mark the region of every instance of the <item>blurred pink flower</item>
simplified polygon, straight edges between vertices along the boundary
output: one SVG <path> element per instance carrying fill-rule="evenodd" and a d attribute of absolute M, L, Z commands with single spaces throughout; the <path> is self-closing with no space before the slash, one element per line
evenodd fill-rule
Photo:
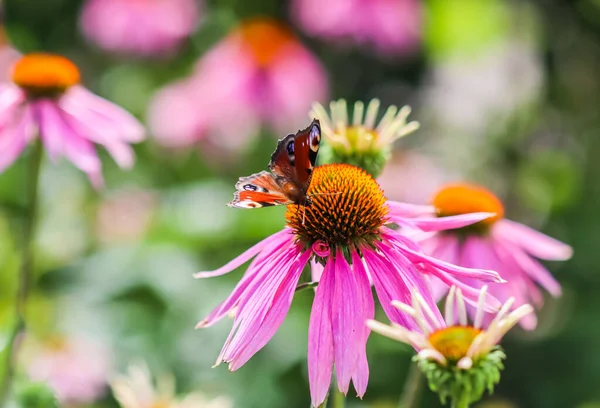
<path fill-rule="evenodd" d="M 443 169 L 436 164 L 434 160 L 420 153 L 406 150 L 398 150 L 393 153 L 391 160 L 386 165 L 377 180 L 380 185 L 385 192 L 388 199 L 410 203 L 421 203 L 426 202 L 441 185 L 453 178 L 453 174 Z"/>
<path fill-rule="evenodd" d="M 107 244 L 129 242 L 141 239 L 150 227 L 155 209 L 158 203 L 157 196 L 152 191 L 148 191 L 136 189 L 127 189 L 115 192 L 101 202 L 98 211 L 96 223 L 96 232 L 98 237 L 101 242 Z"/>
<path fill-rule="evenodd" d="M 33 350 L 31 358 L 27 365 L 27 372 L 32 381 L 44 381 L 53 389 L 58 400 L 64 404 L 78 403 L 79 404 L 92 403 L 104 394 L 107 388 L 107 381 L 111 367 L 112 356 L 109 350 L 102 344 L 83 338 L 72 338 L 67 339 L 55 338 L 40 345 Z"/>
<path fill-rule="evenodd" d="M 39 137 L 52 160 L 56 161 L 60 156 L 65 156 L 78 168 L 88 174 L 92 183 L 97 187 L 102 185 L 101 163 L 95 151 L 94 143 L 104 145 L 120 167 L 129 168 L 134 164 L 134 154 L 128 143 L 140 142 L 144 137 L 144 130 L 141 124 L 131 115 L 121 108 L 95 95 L 79 84 L 80 75 L 76 66 L 69 60 L 60 56 L 48 54 L 29 54 L 19 59 L 13 67 L 11 82 L 0 83 L 0 149 L 3 153 L 0 157 L 0 173 L 12 164 L 19 156 L 28 144 Z"/>
<path fill-rule="evenodd" d="M 106 50 L 110 51 L 143 56 L 158 56 L 171 53 L 194 31 L 199 19 L 199 10 L 195 0 L 87 0 L 83 7 L 80 19 L 80 25 L 83 32 L 88 39 Z"/>
<path fill-rule="evenodd" d="M 245 22 L 207 53 L 198 63 L 194 74 L 189 78 L 170 85 L 158 92 L 149 109 L 149 123 L 153 134 L 161 144 L 171 147 L 183 147 L 203 138 L 225 149 L 242 149 L 258 131 L 261 125 L 266 125 L 280 135 L 288 129 L 301 127 L 313 101 L 326 99 L 327 93 L 327 81 L 325 71 L 319 62 L 293 35 L 286 27 L 273 20 L 265 18 L 255 18 Z"/>
<path fill-rule="evenodd" d="M 489 285 L 489 293 L 504 303 L 514 297 L 513 309 L 529 303 L 542 307 L 543 297 L 537 285 L 541 286 L 554 296 L 562 294 L 560 285 L 544 266 L 534 258 L 549 260 L 568 260 L 572 254 L 571 247 L 522 224 L 504 218 L 504 207 L 496 196 L 479 186 L 467 184 L 450 184 L 439 190 L 434 197 L 432 206 L 407 206 L 393 210 L 395 214 L 404 216 L 396 219 L 393 215 L 390 219 L 398 224 L 410 227 L 411 223 L 406 221 L 406 216 L 414 216 L 413 220 L 421 224 L 419 228 L 423 229 L 423 225 L 450 216 L 475 212 L 495 213 L 495 216 L 466 227 L 457 227 L 441 232 L 434 232 L 414 237 L 424 252 L 438 259 L 467 268 L 483 268 L 496 270 L 507 283 L 501 285 L 493 284 Z M 447 292 L 449 283 L 433 278 L 434 298 L 439 299 Z M 520 321 L 523 328 L 530 330 L 536 328 L 537 320 L 535 314 L 531 312 Z M 473 285 L 473 281 L 466 277 L 461 277 L 459 281 Z M 469 308 L 473 314 L 475 309 Z"/>
<path fill-rule="evenodd" d="M 417 324 L 392 306 L 392 299 L 408 301 L 414 293 L 420 293 L 432 310 L 438 311 L 423 272 L 423 268 L 446 282 L 458 282 L 456 276 L 467 276 L 471 279 L 496 282 L 501 281 L 495 271 L 461 268 L 424 255 L 410 238 L 386 226 L 392 203 L 387 201 L 374 179 L 360 168 L 345 164 L 332 164 L 315 167 L 309 191 L 314 203 L 308 207 L 289 205 L 286 214 L 287 226 L 281 231 L 267 238 L 217 270 L 195 274 L 198 279 L 225 275 L 253 258 L 244 276 L 227 299 L 196 326 L 209 327 L 233 311 L 235 315 L 232 329 L 216 362 L 228 362 L 230 371 L 239 369 L 272 338 L 287 314 L 303 271 L 312 258 L 319 269 L 312 277 L 318 280 L 308 330 L 308 375 L 313 408 L 321 406 L 328 392 L 334 366 L 339 391 L 347 394 L 351 380 L 358 395 L 361 399 L 366 390 L 369 374 L 366 345 L 369 334 L 365 321 L 374 317 L 373 285 L 383 309 L 391 321 L 414 330 Z M 488 212 L 436 219 L 426 225 L 437 230 L 468 225 L 490 217 Z M 479 293 L 468 284 L 458 283 L 472 303 L 477 301 Z M 487 304 L 488 310 L 493 310 L 496 300 L 489 298 Z M 439 312 L 431 317 L 442 322 Z"/>
<path fill-rule="evenodd" d="M 420 2 L 416 0 L 329 0 L 325 8 L 321 0 L 292 0 L 292 18 L 310 35 L 340 42 L 352 42 L 364 47 L 374 47 L 377 52 L 384 54 L 399 54 L 412 51 L 418 46 L 421 38 L 422 12 Z"/>

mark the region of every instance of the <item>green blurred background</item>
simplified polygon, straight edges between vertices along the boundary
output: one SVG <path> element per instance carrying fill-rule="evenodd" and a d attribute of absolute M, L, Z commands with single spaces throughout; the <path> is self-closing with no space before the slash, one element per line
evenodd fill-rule
<path fill-rule="evenodd" d="M 21 52 L 43 50 L 64 54 L 79 64 L 86 87 L 122 106 L 144 121 L 149 98 L 161 87 L 190 73 L 196 60 L 246 16 L 269 15 L 287 23 L 328 70 L 331 99 L 345 98 L 350 102 L 380 97 L 383 106 L 410 104 L 423 128 L 397 144 L 388 179 L 380 181 L 391 198 L 422 203 L 442 181 L 461 178 L 483 183 L 505 200 L 508 218 L 524 222 L 574 246 L 575 256 L 568 263 L 548 265 L 563 285 L 563 298 L 546 300 L 537 331 L 528 334 L 517 328 L 503 341 L 508 357 L 502 380 L 495 393 L 477 407 L 600 407 L 600 324 L 600 274 L 597 266 L 600 237 L 600 160 L 595 156 L 600 153 L 600 0 L 567 1 L 431 0 L 423 2 L 422 40 L 414 52 L 391 58 L 366 52 L 359 47 L 343 47 L 306 35 L 290 21 L 289 3 L 273 0 L 215 0 L 204 3 L 203 22 L 172 58 L 152 60 L 113 56 L 85 42 L 77 26 L 80 0 L 10 0 L 4 2 L 4 26 L 8 40 Z M 65 162 L 55 166 L 46 161 L 42 176 L 42 210 L 36 247 L 38 281 L 30 300 L 31 332 L 42 341 L 52 336 L 88 335 L 113 350 L 115 371 L 122 371 L 132 360 L 146 360 L 154 373 L 174 372 L 180 393 L 199 390 L 211 395 L 228 395 L 242 408 L 308 407 L 309 403 L 306 363 L 308 317 L 313 294 L 308 290 L 297 295 L 287 319 L 272 341 L 238 372 L 230 373 L 225 366 L 210 369 L 230 328 L 229 320 L 199 331 L 192 327 L 227 295 L 241 275 L 241 269 L 224 277 L 200 281 L 191 278 L 195 271 L 215 269 L 284 225 L 284 208 L 244 211 L 224 207 L 231 198 L 237 177 L 265 169 L 277 136 L 265 131 L 246 148 L 224 161 L 207 161 L 200 147 L 174 151 L 161 148 L 152 138 L 136 147 L 137 161 L 134 170 L 123 172 L 103 153 L 107 189 L 95 192 L 81 173 Z M 25 158 L 0 175 L 0 318 L 6 328 L 10 321 L 18 261 L 14 235 L 19 233 L 24 202 Z M 413 350 L 391 340 L 372 334 L 368 344 L 371 378 L 364 401 L 348 398 L 349 407 L 395 407 L 399 399 Z M 425 389 L 420 407 L 438 407 L 437 397 Z M 117 407 L 109 392 L 92 407 Z"/>

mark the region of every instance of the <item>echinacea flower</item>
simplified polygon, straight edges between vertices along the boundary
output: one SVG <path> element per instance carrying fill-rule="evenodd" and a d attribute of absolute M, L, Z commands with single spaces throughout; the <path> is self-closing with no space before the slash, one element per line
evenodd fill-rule
<path fill-rule="evenodd" d="M 504 218 L 504 208 L 500 200 L 488 190 L 474 184 L 447 184 L 437 192 L 432 201 L 432 206 L 413 206 L 412 211 L 422 225 L 429 220 L 443 219 L 444 217 L 481 211 L 495 214 L 495 216 L 469 226 L 428 234 L 418 239 L 423 251 L 436 258 L 465 267 L 474 268 L 487 268 L 497 271 L 508 283 L 501 285 L 491 285 L 488 292 L 505 303 L 511 297 L 515 297 L 514 308 L 529 303 L 542 307 L 543 297 L 538 285 L 554 296 L 562 294 L 560 285 L 544 266 L 535 259 L 552 260 L 568 260 L 572 254 L 572 247 L 522 224 Z M 521 320 L 521 325 L 528 330 L 535 329 L 537 322 L 536 315 L 532 313 Z M 397 215 L 401 217 L 398 222 L 406 221 L 407 212 L 399 207 L 391 211 L 391 220 Z M 445 292 L 448 287 L 434 280 L 433 288 Z"/>
<path fill-rule="evenodd" d="M 326 98 L 328 85 L 325 70 L 317 59 L 293 34 L 286 26 L 273 19 L 259 17 L 244 21 L 225 38 L 205 54 L 198 62 L 195 72 L 188 78 L 170 85 L 158 92 L 150 106 L 148 118 L 152 132 L 159 142 L 168 147 L 183 147 L 200 140 L 226 150 L 239 150 L 245 146 L 264 124 L 278 134 L 283 133 L 289 128 L 301 127 L 312 102 Z"/>
<path fill-rule="evenodd" d="M 164 376 L 159 379 L 155 387 L 152 377 L 146 365 L 142 364 L 132 365 L 128 368 L 127 375 L 120 375 L 115 377 L 110 384 L 116 399 L 122 408 L 233 408 L 232 401 L 224 397 L 218 397 L 211 400 L 204 395 L 198 392 L 192 393 L 181 399 L 176 398 L 174 380 L 172 376 Z"/>
<path fill-rule="evenodd" d="M 106 392 L 107 378 L 110 372 L 112 355 L 104 345 L 86 338 L 78 337 L 70 338 L 54 337 L 45 342 L 37 344 L 32 348 L 27 364 L 27 371 L 31 380 L 36 381 L 44 381 L 53 389 L 58 400 L 64 404 L 88 404 L 94 402 Z"/>
<path fill-rule="evenodd" d="M 367 326 L 374 331 L 391 338 L 413 346 L 418 352 L 416 359 L 427 376 L 432 389 L 439 393 L 443 403 L 446 397 L 465 398 L 470 402 L 478 400 L 485 389 L 491 389 L 498 382 L 504 354 L 497 346 L 505 334 L 521 319 L 533 312 L 533 308 L 527 304 L 522 305 L 510 312 L 515 299 L 511 297 L 500 309 L 487 327 L 482 326 L 487 285 L 480 290 L 478 303 L 473 323 L 469 324 L 467 317 L 466 306 L 460 289 L 452 285 L 445 303 L 445 318 L 442 322 L 437 319 L 438 307 L 432 308 L 418 292 L 412 295 L 412 307 L 405 303 L 394 300 L 391 304 L 402 312 L 412 317 L 418 325 L 416 331 L 396 324 L 386 325 L 374 320 L 367 321 Z M 469 371 L 469 375 L 461 376 L 460 371 L 465 372 Z"/>
<path fill-rule="evenodd" d="M 83 7 L 80 19 L 80 25 L 83 32 L 88 39 L 108 51 L 141 56 L 160 56 L 172 53 L 194 30 L 199 20 L 199 10 L 196 0 L 87 0 Z"/>
<path fill-rule="evenodd" d="M 318 103 L 314 103 L 309 117 L 319 118 L 326 143 L 321 149 L 320 158 L 325 163 L 336 163 L 340 162 L 356 165 L 365 169 L 374 176 L 378 176 L 391 156 L 392 143 L 397 140 L 419 129 L 419 123 L 415 121 L 407 122 L 407 118 L 411 111 L 410 106 L 405 106 L 400 109 L 393 105 L 389 106 L 378 124 L 377 119 L 380 103 L 378 99 L 371 100 L 367 106 L 366 110 L 363 102 L 357 101 L 354 105 L 351 122 L 349 118 L 347 103 L 343 98 L 330 103 L 330 116 L 322 105 Z"/>
<path fill-rule="evenodd" d="M 0 172 L 14 162 L 28 144 L 39 138 L 53 162 L 63 155 L 87 175 L 96 187 L 102 185 L 101 163 L 96 153 L 94 144 L 104 145 L 120 167 L 128 168 L 133 165 L 134 155 L 129 143 L 140 142 L 144 137 L 144 130 L 140 123 L 123 109 L 91 93 L 80 84 L 80 74 L 78 68 L 70 60 L 58 55 L 33 53 L 23 56 L 13 66 L 11 82 L 0 84 L 0 152 Z"/>
<path fill-rule="evenodd" d="M 318 0 L 293 0 L 292 5 L 292 18 L 310 35 L 341 43 L 351 42 L 377 52 L 384 55 L 396 55 L 410 52 L 416 49 L 421 39 L 422 11 L 420 2 L 416 0 L 334 0 L 328 1 L 326 7 Z"/>
<path fill-rule="evenodd" d="M 496 272 L 461 268 L 424 255 L 413 241 L 388 227 L 388 202 L 374 179 L 362 169 L 348 164 L 333 164 L 315 167 L 308 193 L 312 200 L 311 206 L 288 205 L 286 215 L 287 225 L 283 230 L 269 237 L 217 270 L 198 273 L 197 278 L 213 277 L 229 273 L 254 257 L 243 277 L 229 297 L 196 326 L 208 327 L 234 311 L 233 328 L 216 362 L 228 362 L 231 371 L 237 370 L 270 340 L 286 317 L 304 267 L 312 260 L 313 280 L 318 281 L 308 329 L 308 366 L 312 405 L 319 406 L 324 400 L 329 388 L 334 364 L 338 387 L 343 393 L 347 393 L 351 379 L 359 397 L 365 394 L 369 372 L 365 348 L 369 332 L 364 322 L 374 317 L 374 301 L 371 290 L 372 283 L 389 319 L 410 329 L 417 328 L 415 323 L 390 305 L 393 299 L 409 300 L 416 291 L 434 309 L 435 303 L 421 268 L 427 264 L 429 272 L 446 282 L 458 282 L 455 276 L 467 276 L 474 280 L 499 281 Z M 439 219 L 429 227 L 443 229 L 454 224 L 464 226 L 489 217 L 489 213 L 479 213 Z M 476 303 L 477 291 L 464 284 L 460 285 Z M 433 317 L 441 323 L 442 319 L 439 313 Z M 488 307 L 492 310 L 496 305 L 490 300 Z"/>

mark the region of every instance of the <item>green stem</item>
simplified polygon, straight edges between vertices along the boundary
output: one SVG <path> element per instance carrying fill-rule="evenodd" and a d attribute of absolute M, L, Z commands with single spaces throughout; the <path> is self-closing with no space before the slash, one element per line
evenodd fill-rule
<path fill-rule="evenodd" d="M 399 401 L 398 408 L 413 408 L 417 406 L 419 401 L 424 382 L 420 369 L 416 363 L 411 363 L 405 384 L 403 390 L 402 395 Z"/>
<path fill-rule="evenodd" d="M 345 397 L 343 393 L 336 389 L 334 389 L 335 385 L 333 384 L 332 383 L 332 388 L 330 394 L 331 396 L 332 394 L 332 408 L 344 408 L 345 406 Z"/>
<path fill-rule="evenodd" d="M 29 165 L 27 177 L 27 210 L 24 222 L 21 250 L 21 263 L 19 274 L 17 293 L 15 299 L 15 322 L 6 347 L 2 381 L 0 385 L 0 406 L 5 406 L 10 391 L 15 369 L 16 358 L 26 326 L 26 303 L 33 276 L 33 250 L 34 232 L 37 215 L 37 207 L 38 201 L 37 197 L 40 171 L 43 149 L 39 140 L 35 145 L 29 161 Z"/>

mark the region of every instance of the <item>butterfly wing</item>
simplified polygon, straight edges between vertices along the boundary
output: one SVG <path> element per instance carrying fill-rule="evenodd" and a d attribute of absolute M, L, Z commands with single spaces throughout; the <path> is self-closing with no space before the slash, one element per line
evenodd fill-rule
<path fill-rule="evenodd" d="M 277 147 L 271 158 L 269 168 L 273 173 L 278 183 L 287 182 L 291 183 L 305 195 L 308 188 L 316 160 L 321 138 L 320 121 L 314 118 L 310 125 L 306 128 L 299 131 L 295 134 L 290 134 L 278 141 Z"/>
<path fill-rule="evenodd" d="M 266 171 L 263 171 L 247 177 L 240 177 L 235 186 L 237 190 L 234 194 L 234 199 L 226 205 L 231 207 L 242 208 L 258 208 L 267 206 L 282 205 L 293 203 L 282 191 L 272 174 Z"/>

